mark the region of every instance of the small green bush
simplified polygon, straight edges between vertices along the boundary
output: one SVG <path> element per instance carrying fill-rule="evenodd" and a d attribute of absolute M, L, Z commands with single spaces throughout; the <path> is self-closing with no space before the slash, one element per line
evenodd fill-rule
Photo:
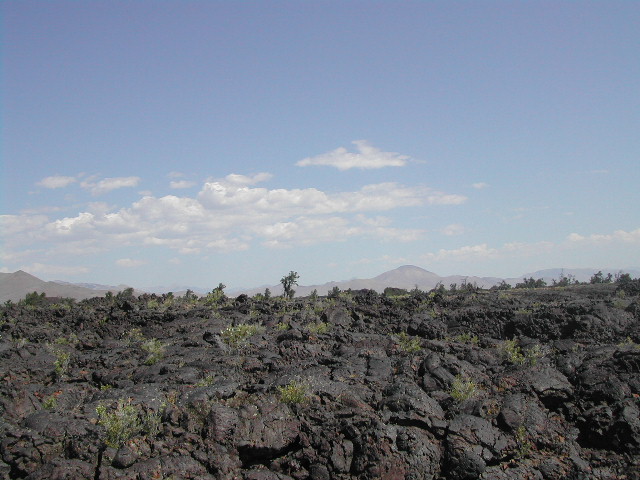
<path fill-rule="evenodd" d="M 117 448 L 121 446 L 128 440 L 142 432 L 142 423 L 139 417 L 139 409 L 133 405 L 126 403 L 121 399 L 113 412 L 108 412 L 104 405 L 100 405 L 95 409 L 98 416 L 98 424 L 105 427 L 106 433 L 105 443 L 110 447 Z"/>
<path fill-rule="evenodd" d="M 60 349 L 53 349 L 53 353 L 56 357 L 56 360 L 54 362 L 54 370 L 57 377 L 61 377 L 67 373 L 69 366 L 71 357 L 70 353 Z"/>
<path fill-rule="evenodd" d="M 474 381 L 465 376 L 459 374 L 454 379 L 451 386 L 450 395 L 459 403 L 474 397 L 479 393 L 478 385 Z"/>
<path fill-rule="evenodd" d="M 515 365 L 522 365 L 526 364 L 532 366 L 536 364 L 543 355 L 542 347 L 538 344 L 532 345 L 524 354 L 516 339 L 506 340 L 501 344 L 501 350 L 506 360 Z"/>
<path fill-rule="evenodd" d="M 307 393 L 308 389 L 307 385 L 295 381 L 291 381 L 290 383 L 284 386 L 279 386 L 278 390 L 280 397 L 280 401 L 287 404 L 296 404 L 305 403 L 308 399 Z"/>
<path fill-rule="evenodd" d="M 401 332 L 397 337 L 398 343 L 402 351 L 409 353 L 415 353 L 421 351 L 421 346 L 420 339 L 416 337 L 409 336 L 406 332 Z"/>
<path fill-rule="evenodd" d="M 152 365 L 158 362 L 163 356 L 165 347 L 158 339 L 152 338 L 142 343 L 141 348 L 147 353 L 147 357 L 144 363 L 147 365 Z"/>
<path fill-rule="evenodd" d="M 130 345 L 136 343 L 141 342 L 145 340 L 145 338 L 140 328 L 131 328 L 126 334 L 127 343 Z"/>
<path fill-rule="evenodd" d="M 42 403 L 42 407 L 45 409 L 50 410 L 54 410 L 57 406 L 57 398 L 54 394 L 43 399 Z"/>
<path fill-rule="evenodd" d="M 501 350 L 505 358 L 511 363 L 515 365 L 520 365 L 524 364 L 526 359 L 521 350 L 516 339 L 510 340 L 505 340 L 501 346 Z"/>
<path fill-rule="evenodd" d="M 316 322 L 318 323 L 313 323 L 308 325 L 307 327 L 310 333 L 318 335 L 319 334 L 324 334 L 328 332 L 330 328 L 330 325 L 326 322 Z"/>
<path fill-rule="evenodd" d="M 105 405 L 100 405 L 95 409 L 98 416 L 98 424 L 105 428 L 105 442 L 108 447 L 118 448 L 130 439 L 138 435 L 145 433 L 150 436 L 154 436 L 158 434 L 161 422 L 160 415 L 154 412 L 143 413 L 141 406 L 135 406 L 130 404 L 130 400 L 126 402 L 124 399 L 120 399 L 115 409 L 110 412 Z"/>
<path fill-rule="evenodd" d="M 455 337 L 453 337 L 453 340 L 462 343 L 466 343 L 476 345 L 479 343 L 479 339 L 477 335 L 473 335 L 469 332 L 465 332 Z"/>
<path fill-rule="evenodd" d="M 235 348 L 242 346 L 247 342 L 248 338 L 263 331 L 263 327 L 256 324 L 239 324 L 235 326 L 230 326 L 223 330 L 221 333 L 222 340 L 228 345 Z"/>
<path fill-rule="evenodd" d="M 285 331 L 290 329 L 291 327 L 288 323 L 284 322 L 280 322 L 275 326 L 276 330 L 281 331 Z"/>
<path fill-rule="evenodd" d="M 517 446 L 514 452 L 515 457 L 518 459 L 522 459 L 530 456 L 533 446 L 531 442 L 528 439 L 526 428 L 521 424 L 517 429 L 515 433 L 515 438 Z"/>
<path fill-rule="evenodd" d="M 197 387 L 205 387 L 213 385 L 215 382 L 215 376 L 210 374 L 203 378 L 194 385 Z"/>

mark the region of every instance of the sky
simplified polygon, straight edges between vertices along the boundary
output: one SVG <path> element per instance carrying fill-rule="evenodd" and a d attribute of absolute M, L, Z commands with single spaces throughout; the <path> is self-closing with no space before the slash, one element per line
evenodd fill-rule
<path fill-rule="evenodd" d="M 0 272 L 23 270 L 44 279 L 134 286 L 183 285 L 212 288 L 221 282 L 232 288 L 277 284 L 291 269 L 299 273 L 302 286 L 372 276 L 408 263 L 436 273 L 512 277 L 546 268 L 630 268 L 640 264 L 640 2 L 631 1 L 247 1 L 50 1 L 1 2 Z"/>

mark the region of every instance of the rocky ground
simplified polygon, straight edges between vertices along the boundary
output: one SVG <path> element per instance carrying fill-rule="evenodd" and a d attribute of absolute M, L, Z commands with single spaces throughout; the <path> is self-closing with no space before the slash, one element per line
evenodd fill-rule
<path fill-rule="evenodd" d="M 5 305 L 0 311 L 0 479 L 241 479 L 246 480 L 451 479 L 640 479 L 640 305 L 638 280 L 625 284 L 580 285 L 563 288 L 413 292 L 382 295 L 371 291 L 343 292 L 332 297 L 286 299 L 241 296 L 230 300 L 218 292 L 206 298 L 120 295 L 78 302 L 48 301 Z"/>

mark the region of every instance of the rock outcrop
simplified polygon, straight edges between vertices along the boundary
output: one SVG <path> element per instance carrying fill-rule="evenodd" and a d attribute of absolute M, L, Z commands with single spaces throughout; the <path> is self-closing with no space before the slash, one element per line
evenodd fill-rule
<path fill-rule="evenodd" d="M 245 480 L 450 479 L 640 479 L 640 311 L 637 291 L 625 292 L 614 284 L 526 290 L 415 291 L 390 298 L 370 290 L 343 292 L 337 297 L 274 298 L 248 297 L 208 299 L 121 295 L 37 306 L 6 304 L 0 311 L 0 479 L 143 479 L 241 479 Z"/>

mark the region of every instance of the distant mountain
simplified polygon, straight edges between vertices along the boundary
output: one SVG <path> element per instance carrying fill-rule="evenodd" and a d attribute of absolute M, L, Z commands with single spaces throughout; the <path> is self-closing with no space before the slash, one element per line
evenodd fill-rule
<path fill-rule="evenodd" d="M 24 298 L 27 293 L 35 292 L 42 293 L 49 297 L 57 297 L 72 298 L 79 300 L 100 296 L 104 296 L 109 290 L 103 290 L 84 287 L 72 284 L 61 283 L 50 281 L 44 281 L 21 270 L 13 273 L 0 273 L 0 302 L 3 303 L 9 300 L 16 302 Z M 113 293 L 122 289 L 114 289 Z"/>
<path fill-rule="evenodd" d="M 367 279 L 355 279 L 338 282 L 334 281 L 319 285 L 302 286 L 294 287 L 297 296 L 305 296 L 316 290 L 319 295 L 325 295 L 336 286 L 341 290 L 349 290 L 370 289 L 382 293 L 386 287 L 409 289 L 417 288 L 421 290 L 431 290 L 441 283 L 448 288 L 450 284 L 455 283 L 459 285 L 465 282 L 474 283 L 479 287 L 488 288 L 499 283 L 503 279 L 492 277 L 481 277 L 456 275 L 443 277 L 417 266 L 406 265 L 383 273 L 373 278 Z M 274 285 L 268 287 L 273 295 L 282 295 L 282 285 Z M 243 293 L 250 295 L 264 292 L 265 288 L 245 290 Z"/>
<path fill-rule="evenodd" d="M 325 295 L 337 286 L 340 290 L 371 289 L 381 293 L 388 287 L 402 288 L 409 290 L 417 288 L 426 292 L 441 284 L 448 288 L 454 283 L 461 285 L 466 282 L 482 288 L 489 288 L 503 281 L 513 286 L 527 278 L 542 279 L 549 285 L 563 275 L 572 277 L 581 282 L 588 282 L 592 275 L 601 270 L 605 276 L 610 273 L 614 276 L 620 272 L 628 273 L 635 278 L 640 278 L 640 269 L 633 268 L 620 270 L 587 268 L 574 269 L 562 268 L 541 270 L 514 278 L 483 277 L 456 275 L 442 276 L 419 267 L 410 265 L 406 265 L 383 273 L 370 279 L 355 279 L 343 281 L 334 281 L 319 285 L 300 286 L 294 287 L 297 296 L 305 296 L 316 290 L 319 295 Z M 0 303 L 10 300 L 18 301 L 24 298 L 26 294 L 36 291 L 50 297 L 67 297 L 79 300 L 104 295 L 109 291 L 116 293 L 130 287 L 124 285 L 112 286 L 89 283 L 76 284 L 59 281 L 44 281 L 23 271 L 19 271 L 12 273 L 0 273 Z M 172 291 L 175 296 L 182 296 L 188 288 L 200 296 L 211 290 L 194 287 L 172 286 L 170 287 L 152 287 L 148 289 L 133 291 L 137 295 L 147 292 L 160 294 Z M 243 293 L 251 296 L 269 289 L 272 295 L 281 295 L 283 291 L 281 284 L 248 289 L 234 289 L 228 291 L 228 295 L 235 296 Z"/>
<path fill-rule="evenodd" d="M 552 269 L 542 270 L 512 278 L 484 277 L 457 275 L 442 276 L 419 267 L 410 265 L 406 265 L 383 273 L 373 278 L 367 279 L 355 279 L 343 281 L 334 281 L 319 285 L 300 286 L 294 287 L 297 296 L 307 296 L 315 289 L 319 295 L 325 295 L 336 286 L 341 290 L 348 290 L 371 289 L 381 293 L 388 287 L 402 288 L 409 290 L 415 288 L 425 291 L 430 290 L 441 284 L 448 288 L 454 283 L 459 286 L 465 283 L 474 284 L 481 288 L 488 288 L 500 284 L 503 280 L 513 286 L 527 278 L 532 277 L 536 279 L 541 278 L 551 285 L 554 279 L 558 280 L 562 274 L 566 276 L 573 275 L 577 281 L 588 282 L 593 274 L 601 270 L 605 275 L 610 272 L 614 276 L 621 271 L 629 274 L 635 278 L 640 277 L 640 270 L 634 269 L 624 269 L 620 270 L 610 269 Z M 250 295 L 263 292 L 267 287 L 273 295 L 282 295 L 282 285 L 273 285 L 236 292 L 236 294 L 244 293 Z"/>

